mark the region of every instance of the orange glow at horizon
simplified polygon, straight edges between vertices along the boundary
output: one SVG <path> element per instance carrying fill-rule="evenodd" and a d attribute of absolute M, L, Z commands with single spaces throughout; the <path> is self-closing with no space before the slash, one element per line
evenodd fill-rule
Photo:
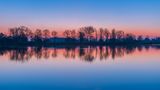
<path fill-rule="evenodd" d="M 124 27 L 120 27 L 118 28 L 114 28 L 117 30 L 121 30 L 125 32 L 126 33 L 131 33 L 137 35 L 137 36 L 140 35 L 154 37 L 159 37 L 160 35 L 160 29 L 156 28 L 157 29 L 146 28 L 148 29 L 144 28 L 137 28 L 139 27 L 135 28 L 133 28 L 127 27 L 129 28 Z M 39 28 L 35 27 L 28 27 L 33 31 L 35 31 L 37 29 L 41 29 L 42 30 L 47 29 L 51 31 L 53 31 L 53 30 L 58 32 L 58 36 L 63 36 L 63 32 L 66 30 L 74 30 L 78 31 L 80 27 L 79 28 L 67 27 L 48 27 L 50 28 L 42 27 Z M 8 29 L 10 28 L 14 28 L 12 27 L 4 26 L 0 26 L 0 32 L 4 33 L 8 33 Z M 113 28 L 109 27 L 111 28 L 108 28 L 110 32 Z M 100 27 L 96 27 L 97 31 Z"/>

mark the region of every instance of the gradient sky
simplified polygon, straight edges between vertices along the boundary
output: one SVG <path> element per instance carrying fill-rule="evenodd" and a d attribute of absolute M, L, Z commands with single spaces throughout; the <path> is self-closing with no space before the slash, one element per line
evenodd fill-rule
<path fill-rule="evenodd" d="M 43 29 L 47 28 L 52 30 L 56 29 L 57 30 L 62 30 L 67 29 L 78 28 L 82 26 L 87 26 L 92 25 L 98 28 L 101 27 L 107 27 L 110 29 L 115 28 L 119 30 L 123 30 L 127 32 L 137 33 L 147 35 L 145 34 L 154 35 L 159 35 L 160 37 L 160 0 L 0 0 L 0 30 L 3 31 L 7 31 L 8 28 L 17 26 L 24 25 L 33 29 L 37 28 L 41 28 Z"/>

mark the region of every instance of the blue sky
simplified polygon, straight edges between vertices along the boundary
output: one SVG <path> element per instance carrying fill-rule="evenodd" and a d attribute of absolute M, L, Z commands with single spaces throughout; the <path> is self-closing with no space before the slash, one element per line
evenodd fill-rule
<path fill-rule="evenodd" d="M 121 29 L 128 32 L 142 32 L 155 33 L 160 35 L 160 0 L 0 0 L 0 28 L 6 30 L 10 27 L 18 26 L 23 25 L 33 28 L 47 28 L 61 30 L 65 28 L 67 29 L 72 28 L 79 28 L 77 27 L 92 25 L 98 28 L 100 27 L 104 27 Z"/>

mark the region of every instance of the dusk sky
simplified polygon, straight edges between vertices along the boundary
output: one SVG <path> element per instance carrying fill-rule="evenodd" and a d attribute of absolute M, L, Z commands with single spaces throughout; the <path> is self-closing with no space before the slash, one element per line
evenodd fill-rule
<path fill-rule="evenodd" d="M 15 27 L 23 25 L 33 29 L 37 28 L 41 28 L 43 29 L 47 28 L 52 30 L 56 30 L 55 29 L 60 31 L 66 29 L 71 29 L 75 28 L 76 29 L 83 26 L 89 26 L 91 25 L 97 28 L 102 27 L 106 27 L 110 29 L 114 28 L 128 32 L 142 34 L 147 35 L 145 34 L 160 36 L 160 0 L 0 0 L 0 30 L 4 32 L 6 32 L 8 28 Z"/>

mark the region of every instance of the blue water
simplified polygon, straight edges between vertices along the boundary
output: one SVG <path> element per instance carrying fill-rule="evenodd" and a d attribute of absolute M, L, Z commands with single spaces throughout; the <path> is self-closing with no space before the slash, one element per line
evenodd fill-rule
<path fill-rule="evenodd" d="M 77 56 L 74 58 L 67 58 L 62 56 L 64 55 L 59 53 L 57 57 L 53 58 L 49 57 L 48 59 L 41 57 L 43 58 L 37 58 L 34 56 L 31 58 L 25 61 L 15 61 L 10 59 L 12 58 L 9 58 L 8 53 L 4 55 L 0 56 L 0 90 L 160 90 L 160 55 L 159 57 L 160 50 L 152 49 L 148 49 L 150 50 L 135 51 L 134 53 L 130 54 L 126 54 L 122 57 L 118 57 L 114 59 L 110 57 L 109 57 L 105 60 L 100 60 L 98 56 L 93 62 L 87 62 Z M 57 51 L 60 52 L 64 52 L 62 51 Z"/>

